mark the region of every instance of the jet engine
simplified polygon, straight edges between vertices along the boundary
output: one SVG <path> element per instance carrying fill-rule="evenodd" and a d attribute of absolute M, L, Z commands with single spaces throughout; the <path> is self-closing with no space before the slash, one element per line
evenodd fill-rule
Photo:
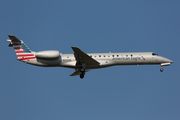
<path fill-rule="evenodd" d="M 60 52 L 56 50 L 48 50 L 44 51 L 36 52 L 35 55 L 37 58 L 44 59 L 58 59 L 60 56 Z"/>

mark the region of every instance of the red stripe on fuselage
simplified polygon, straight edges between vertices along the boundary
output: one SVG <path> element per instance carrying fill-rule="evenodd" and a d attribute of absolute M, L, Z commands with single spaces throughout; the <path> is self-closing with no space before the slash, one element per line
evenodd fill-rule
<path fill-rule="evenodd" d="M 22 58 L 19 60 L 27 60 L 32 59 L 36 59 L 36 57 L 28 57 L 26 58 Z"/>
<path fill-rule="evenodd" d="M 25 54 L 23 55 L 17 55 L 17 57 L 23 57 L 30 56 L 34 56 L 34 54 Z"/>

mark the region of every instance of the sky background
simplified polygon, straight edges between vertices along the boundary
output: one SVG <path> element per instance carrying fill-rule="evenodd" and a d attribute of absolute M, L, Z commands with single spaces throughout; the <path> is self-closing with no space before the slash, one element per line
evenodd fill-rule
<path fill-rule="evenodd" d="M 1 41 L 0 48 L 0 120 L 121 120 L 180 120 L 180 70 L 179 72 L 180 64 L 180 46 L 180 0 L 128 0 L 56 0 L 33 0 L 29 1 L 23 0 L 0 0 L 0 37 Z M 68 76 L 75 71 L 72 69 L 57 67 L 48 68 L 29 65 L 16 60 L 16 56 L 13 48 L 9 48 L 7 40 L 9 33 L 24 41 L 27 46 L 33 51 L 52 50 L 58 50 L 62 53 L 73 53 L 71 46 L 77 46 L 85 52 L 89 53 L 126 52 L 154 52 L 160 55 L 169 58 L 175 62 L 170 66 L 165 66 L 162 74 L 160 71 L 160 65 L 144 66 L 118 66 L 95 70 L 86 73 L 85 77 L 82 81 L 79 76 L 73 77 Z"/>

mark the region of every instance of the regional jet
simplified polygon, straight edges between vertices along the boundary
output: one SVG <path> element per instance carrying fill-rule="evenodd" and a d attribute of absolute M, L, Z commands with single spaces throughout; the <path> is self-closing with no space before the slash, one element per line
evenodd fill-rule
<path fill-rule="evenodd" d="M 61 53 L 57 50 L 50 50 L 35 52 L 31 51 L 22 40 L 20 40 L 16 37 L 12 35 L 8 35 L 10 39 L 6 40 L 10 42 L 9 47 L 13 47 L 17 56 L 17 60 L 21 61 L 28 64 L 45 67 L 65 67 L 75 69 L 75 70 L 76 71 L 69 76 L 73 76 L 80 75 L 80 78 L 84 78 L 85 73 L 93 69 L 103 68 L 118 65 L 159 65 L 161 66 L 160 70 L 162 73 L 163 69 L 163 66 L 169 66 L 173 61 L 164 57 L 160 56 L 153 52 L 139 52 L 119 53 L 89 53 L 87 54 L 77 47 L 71 47 L 74 52 L 74 54 L 63 54 Z"/>

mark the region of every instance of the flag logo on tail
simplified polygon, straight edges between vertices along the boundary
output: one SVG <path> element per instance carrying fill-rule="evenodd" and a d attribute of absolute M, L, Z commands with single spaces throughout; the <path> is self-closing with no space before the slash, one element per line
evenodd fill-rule
<path fill-rule="evenodd" d="M 10 35 L 9 34 L 9 38 L 12 40 L 7 40 L 11 43 L 10 44 L 9 46 L 14 48 L 15 52 L 17 56 L 18 61 L 19 60 L 23 60 L 36 59 L 35 55 L 34 54 L 26 45 L 22 40 L 20 40 L 14 36 Z"/>

